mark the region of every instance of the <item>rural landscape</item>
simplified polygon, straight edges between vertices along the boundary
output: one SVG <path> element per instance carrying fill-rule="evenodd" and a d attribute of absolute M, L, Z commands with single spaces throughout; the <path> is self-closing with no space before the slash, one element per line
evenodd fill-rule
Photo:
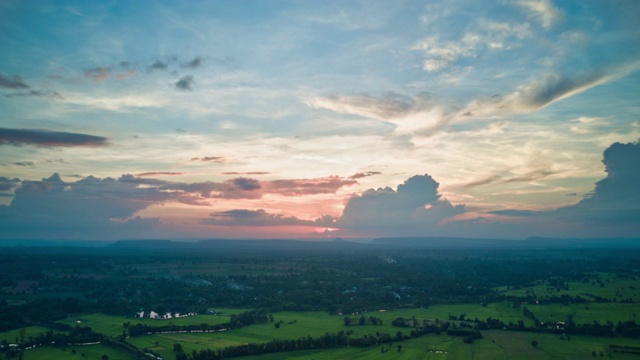
<path fill-rule="evenodd" d="M 214 240 L 186 243 L 163 241 L 126 241 L 88 246 L 24 246 L 2 247 L 0 320 L 1 355 L 7 359 L 227 359 L 372 359 L 393 358 L 420 359 L 583 359 L 588 358 L 631 359 L 640 357 L 640 248 L 635 241 L 610 239 L 606 241 L 536 239 L 521 241 L 494 240 L 397 238 L 355 243 L 338 239 L 325 242 L 274 240 Z"/>
<path fill-rule="evenodd" d="M 418 360 L 531 360 L 640 359 L 640 0 L 28 0 L 0 0 L 0 360 L 280 360 L 395 359 Z"/>

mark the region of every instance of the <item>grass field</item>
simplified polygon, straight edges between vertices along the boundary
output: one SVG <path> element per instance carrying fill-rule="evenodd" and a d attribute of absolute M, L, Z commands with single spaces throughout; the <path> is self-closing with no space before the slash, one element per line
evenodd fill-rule
<path fill-rule="evenodd" d="M 50 330 L 43 327 L 33 326 L 23 328 L 24 332 L 24 336 L 25 342 L 28 342 L 30 337 L 34 338 L 41 334 L 45 333 Z M 0 341 L 7 341 L 7 343 L 15 343 L 19 342 L 21 337 L 20 333 L 20 329 L 18 329 L 0 333 Z"/>
<path fill-rule="evenodd" d="M 68 318 L 60 322 L 74 326 L 78 325 L 91 327 L 96 332 L 111 336 L 117 336 L 121 335 L 124 329 L 123 324 L 129 322 L 132 324 L 142 324 L 155 326 L 172 325 L 196 325 L 205 323 L 212 325 L 228 322 L 232 314 L 237 314 L 247 310 L 245 309 L 215 309 L 222 314 L 216 315 L 204 314 L 179 318 L 168 319 L 164 320 L 159 319 L 139 318 L 99 314 L 82 315 Z"/>
<path fill-rule="evenodd" d="M 134 358 L 128 353 L 102 345 L 87 345 L 85 346 L 71 346 L 62 348 L 54 347 L 42 347 L 24 351 L 23 356 L 23 360 L 66 360 L 70 359 L 85 360 L 100 360 L 103 355 L 107 355 L 110 360 L 133 360 Z M 73 352 L 75 349 L 75 355 Z"/>
<path fill-rule="evenodd" d="M 532 295 L 540 298 L 556 296 L 568 295 L 572 297 L 580 296 L 588 300 L 594 300 L 592 295 L 611 300 L 615 299 L 618 301 L 630 299 L 635 302 L 640 301 L 640 276 L 618 276 L 614 274 L 604 273 L 597 273 L 592 275 L 584 281 L 565 281 L 566 287 L 558 286 L 553 286 L 548 280 L 542 281 L 538 281 L 536 285 L 517 289 L 509 289 L 506 287 L 495 288 L 504 294 L 511 296 L 525 296 Z"/>
<path fill-rule="evenodd" d="M 540 321 L 545 322 L 551 321 L 556 322 L 561 321 L 565 321 L 569 315 L 573 315 L 573 321 L 577 324 L 589 324 L 597 321 L 601 324 L 606 324 L 608 320 L 615 324 L 619 321 L 627 321 L 631 320 L 640 321 L 640 304 L 606 303 L 592 303 L 588 304 L 572 304 L 566 305 L 558 304 L 536 305 L 526 305 Z"/>
<path fill-rule="evenodd" d="M 467 320 L 494 318 L 506 323 L 524 320 L 527 326 L 533 325 L 533 320 L 524 317 L 522 308 L 526 306 L 542 321 L 564 321 L 571 314 L 577 324 L 590 323 L 596 320 L 601 323 L 622 321 L 636 319 L 640 309 L 638 304 L 611 303 L 523 305 L 515 309 L 512 302 L 499 302 L 485 305 L 475 304 L 437 305 L 426 308 L 401 309 L 369 312 L 361 314 L 330 315 L 324 312 L 273 312 L 274 322 L 253 325 L 234 330 L 211 333 L 191 333 L 157 334 L 126 339 L 129 343 L 141 349 L 146 348 L 157 352 L 165 359 L 174 359 L 173 344 L 180 343 L 186 353 L 207 349 L 218 349 L 252 343 L 268 342 L 274 339 L 295 339 L 308 336 L 318 337 L 326 333 L 336 333 L 340 331 L 353 331 L 352 338 L 379 332 L 394 335 L 399 331 L 407 333 L 412 329 L 392 327 L 391 322 L 399 317 L 433 321 L 438 320 L 448 321 L 450 316 L 458 318 L 464 314 Z M 599 359 L 601 352 L 608 357 L 609 345 L 637 346 L 637 340 L 622 338 L 602 338 L 574 336 L 569 340 L 558 335 L 496 330 L 483 331 L 484 338 L 466 345 L 461 338 L 432 334 L 416 339 L 368 348 L 344 348 L 271 354 L 254 357 L 250 359 L 379 359 L 383 358 L 416 359 L 590 359 L 594 351 Z M 245 311 L 245 309 L 218 309 L 222 315 L 207 314 L 168 320 L 145 319 L 101 314 L 91 314 L 68 318 L 61 322 L 66 324 L 88 326 L 97 332 L 110 336 L 117 336 L 122 334 L 126 322 L 159 326 L 166 325 L 220 324 L 228 321 L 231 315 Z M 45 347 L 25 351 L 23 359 L 99 359 L 104 353 L 111 359 L 129 359 L 129 354 L 100 345 L 90 345 L 63 348 Z M 360 315 L 381 318 L 384 325 L 344 326 L 345 315 L 357 320 Z M 20 338 L 19 329 L 0 333 L 0 339 L 11 343 Z M 24 333 L 25 340 L 47 331 L 46 327 L 26 327 Z M 612 359 L 634 359 L 631 355 L 611 352 Z M 540 344 L 535 347 L 530 343 L 535 339 Z M 397 345 L 402 345 L 401 352 L 397 351 Z M 274 325 L 277 321 L 281 324 L 278 329 Z"/>

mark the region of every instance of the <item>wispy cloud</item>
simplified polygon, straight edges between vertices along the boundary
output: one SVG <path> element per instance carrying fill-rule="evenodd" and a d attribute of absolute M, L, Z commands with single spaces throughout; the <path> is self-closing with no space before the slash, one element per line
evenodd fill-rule
<path fill-rule="evenodd" d="M 314 221 L 300 219 L 294 216 L 287 216 L 280 214 L 271 214 L 262 209 L 255 210 L 239 209 L 211 213 L 209 218 L 203 220 L 203 223 L 213 225 L 236 226 L 328 226 L 327 218 L 320 218 Z"/>
<path fill-rule="evenodd" d="M 0 87 L 8 89 L 24 89 L 29 87 L 22 77 L 18 76 L 8 77 L 2 74 L 0 74 Z"/>
<path fill-rule="evenodd" d="M 544 29 L 549 29 L 562 18 L 562 11 L 554 5 L 551 0 L 521 0 L 514 3 L 514 4 L 523 8 L 529 12 L 528 16 L 538 21 Z"/>
<path fill-rule="evenodd" d="M 177 176 L 185 174 L 181 172 L 167 172 L 163 171 L 161 172 L 146 172 L 137 174 L 134 176 L 143 177 L 163 176 Z"/>

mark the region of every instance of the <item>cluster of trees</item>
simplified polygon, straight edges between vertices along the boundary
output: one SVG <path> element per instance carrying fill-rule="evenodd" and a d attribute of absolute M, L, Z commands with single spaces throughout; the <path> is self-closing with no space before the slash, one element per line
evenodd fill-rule
<path fill-rule="evenodd" d="M 359 325 L 357 326 L 370 325 L 375 325 L 375 326 L 383 324 L 383 320 L 377 317 L 371 316 L 366 317 L 363 315 L 359 316 L 361 317 L 356 318 L 352 318 L 348 316 L 344 316 L 344 325 L 347 326 L 352 326 Z"/>

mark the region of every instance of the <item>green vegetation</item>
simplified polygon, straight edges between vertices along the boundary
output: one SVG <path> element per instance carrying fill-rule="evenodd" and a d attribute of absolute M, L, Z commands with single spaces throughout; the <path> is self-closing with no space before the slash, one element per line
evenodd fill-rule
<path fill-rule="evenodd" d="M 1 300 L 0 305 L 0 357 L 37 359 L 82 358 L 136 359 L 159 356 L 165 359 L 190 360 L 226 358 L 267 359 L 364 359 L 391 358 L 424 359 L 552 359 L 598 358 L 629 359 L 639 356 L 640 320 L 640 279 L 637 249 L 582 249 L 543 251 L 514 250 L 389 248 L 334 245 L 325 248 L 316 244 L 314 251 L 266 247 L 252 250 L 229 247 L 210 252 L 160 251 L 137 257 L 122 249 L 96 252 L 90 249 L 59 250 L 58 254 L 0 247 L 0 256 L 8 260 L 0 265 Z M 155 319 L 134 317 L 138 312 L 153 313 L 157 314 L 198 312 L 196 316 Z"/>

